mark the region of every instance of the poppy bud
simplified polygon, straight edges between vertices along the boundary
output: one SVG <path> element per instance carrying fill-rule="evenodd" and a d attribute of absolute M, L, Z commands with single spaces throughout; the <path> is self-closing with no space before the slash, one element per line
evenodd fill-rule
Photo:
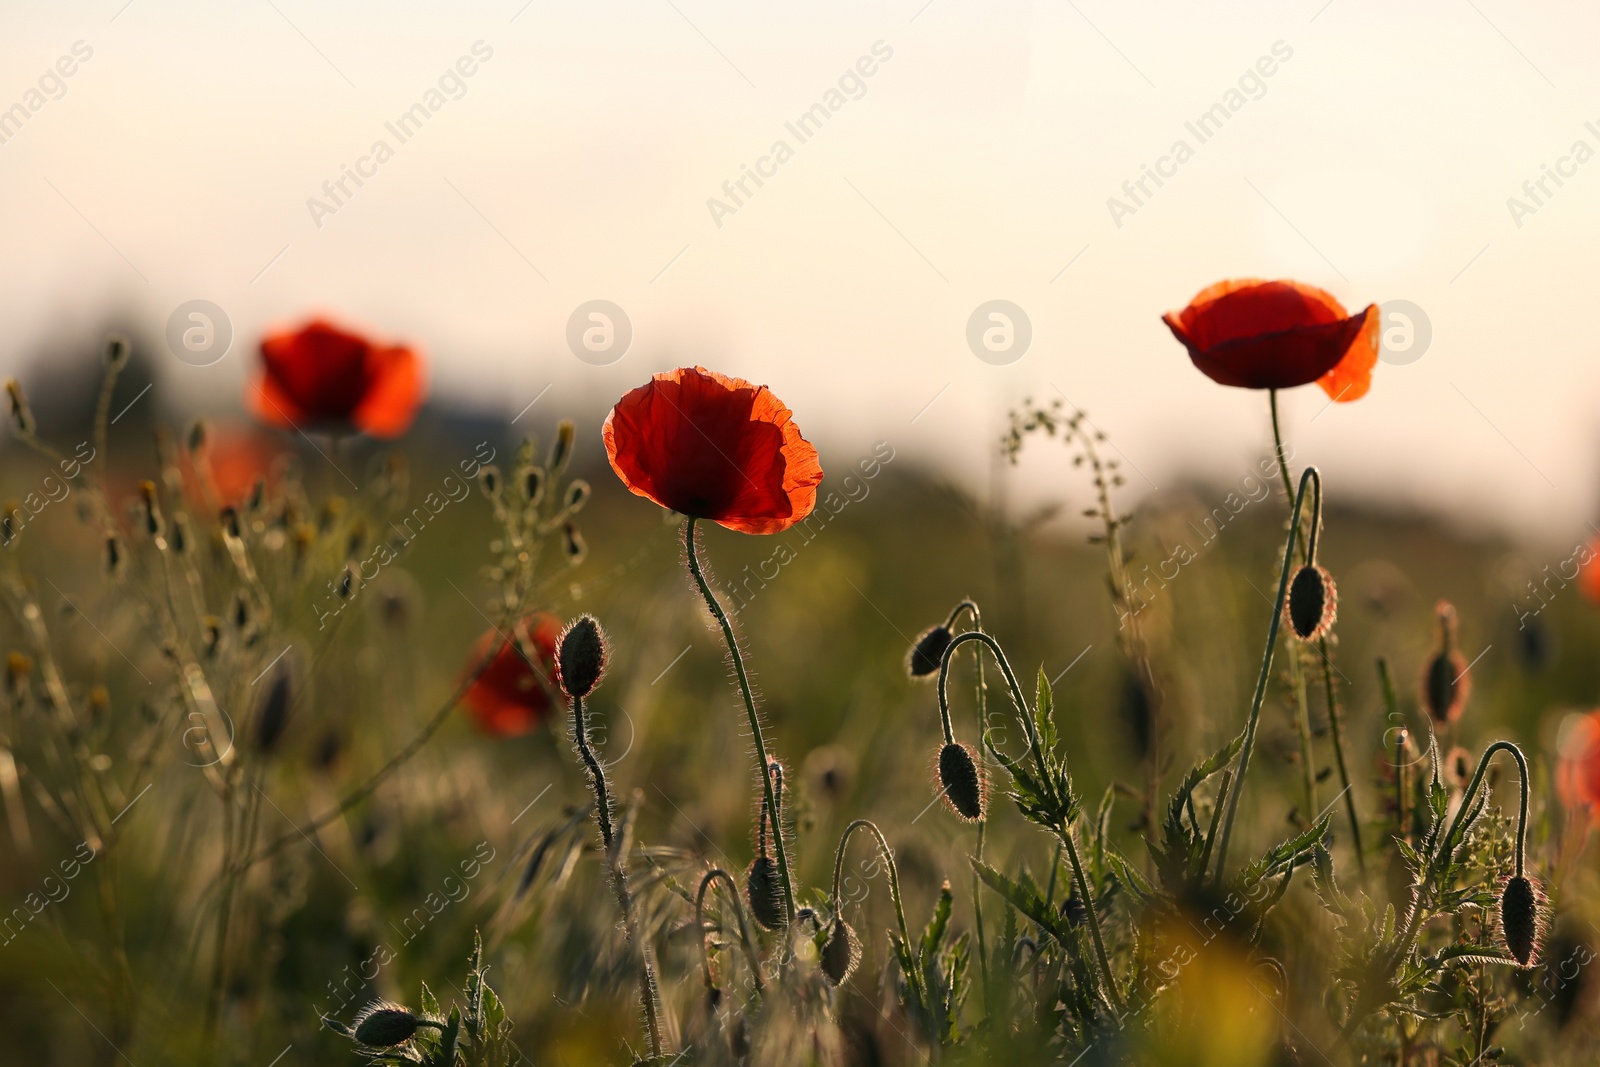
<path fill-rule="evenodd" d="M 18 379 L 10 378 L 5 381 L 5 388 L 9 398 L 11 415 L 15 428 L 20 436 L 29 437 L 33 435 L 36 427 L 34 417 Z"/>
<path fill-rule="evenodd" d="M 542 502 L 545 480 L 544 472 L 538 468 L 530 468 L 523 474 L 523 489 L 529 506 L 537 507 Z"/>
<path fill-rule="evenodd" d="M 202 622 L 203 636 L 203 650 L 208 659 L 213 658 L 221 648 L 224 636 L 221 619 L 213 615 L 207 615 Z"/>
<path fill-rule="evenodd" d="M 20 532 L 20 525 L 16 522 L 16 517 L 21 505 L 14 501 L 7 501 L 4 506 L 5 510 L 3 516 L 0 516 L 0 543 L 10 547 Z"/>
<path fill-rule="evenodd" d="M 243 531 L 237 509 L 230 505 L 223 508 L 219 516 L 225 537 L 237 540 L 242 539 Z"/>
<path fill-rule="evenodd" d="M 969 745 L 952 742 L 941 747 L 938 758 L 938 775 L 942 795 L 952 810 L 963 819 L 973 822 L 981 821 L 984 817 L 986 805 L 986 783 L 975 750 Z"/>
<path fill-rule="evenodd" d="M 409 1040 L 415 1033 L 421 1020 L 407 1008 L 385 1001 L 377 1001 L 368 1005 L 359 1012 L 355 1020 L 354 1037 L 358 1043 L 371 1047 L 392 1047 Z"/>
<path fill-rule="evenodd" d="M 191 423 L 187 437 L 187 447 L 192 452 L 197 452 L 204 448 L 208 434 L 208 424 L 203 418 L 197 418 Z"/>
<path fill-rule="evenodd" d="M 1535 885 L 1526 877 L 1519 875 L 1507 881 L 1500 900 L 1501 928 L 1505 945 L 1521 966 L 1528 966 L 1534 957 L 1538 933 L 1539 894 Z"/>
<path fill-rule="evenodd" d="M 953 634 L 947 626 L 939 625 L 928 630 L 921 635 L 910 651 L 907 663 L 907 670 L 912 678 L 927 678 L 939 671 L 943 655 L 953 641 Z"/>
<path fill-rule="evenodd" d="M 337 596 L 342 600 L 348 600 L 353 596 L 357 586 L 357 578 L 355 566 L 351 564 L 347 564 L 341 573 L 340 579 L 336 590 Z"/>
<path fill-rule="evenodd" d="M 1077 895 L 1069 895 L 1063 902 L 1060 909 L 1060 914 L 1070 927 L 1075 928 L 1081 927 L 1088 918 L 1088 912 L 1083 902 Z"/>
<path fill-rule="evenodd" d="M 33 660 L 24 653 L 13 651 L 8 655 L 6 664 L 8 689 L 14 700 L 26 690 L 33 667 Z"/>
<path fill-rule="evenodd" d="M 591 487 L 585 480 L 577 479 L 570 483 L 566 492 L 565 509 L 570 513 L 576 513 L 586 504 L 591 494 Z"/>
<path fill-rule="evenodd" d="M 587 550 L 586 543 L 573 523 L 569 522 L 564 525 L 563 531 L 564 539 L 563 549 L 569 566 L 578 566 L 586 556 Z"/>
<path fill-rule="evenodd" d="M 1465 658 L 1456 648 L 1456 612 L 1449 602 L 1441 600 L 1436 607 L 1437 619 L 1437 646 L 1424 671 L 1421 688 L 1422 703 L 1435 723 L 1442 726 L 1451 724 L 1460 718 L 1471 689 L 1469 666 Z"/>
<path fill-rule="evenodd" d="M 125 337 L 114 334 L 108 337 L 104 353 L 105 363 L 110 370 L 119 371 L 127 362 L 131 354 L 131 344 Z"/>
<path fill-rule="evenodd" d="M 573 456 L 575 436 L 575 423 L 569 419 L 564 419 L 558 424 L 556 439 L 552 446 L 548 466 L 551 476 L 558 476 L 566 467 Z"/>
<path fill-rule="evenodd" d="M 831 985 L 838 986 L 847 981 L 860 961 L 862 953 L 859 939 L 852 927 L 839 916 L 835 916 L 827 938 L 820 952 L 820 968 L 825 978 Z"/>
<path fill-rule="evenodd" d="M 787 916 L 787 909 L 777 862 L 771 856 L 760 854 L 752 861 L 746 876 L 746 897 L 753 917 L 764 929 L 775 930 L 784 927 Z"/>
<path fill-rule="evenodd" d="M 107 536 L 105 543 L 105 560 L 107 572 L 114 577 L 120 576 L 123 564 L 123 554 L 119 538 L 115 534 Z"/>
<path fill-rule="evenodd" d="M 558 640 L 557 679 L 566 695 L 576 698 L 586 697 L 597 686 L 605 671 L 608 658 L 608 651 L 604 632 L 593 616 L 583 615 L 569 624 Z"/>
<path fill-rule="evenodd" d="M 1285 617 L 1296 637 L 1303 641 L 1309 642 L 1325 636 L 1334 622 L 1337 606 L 1337 591 L 1330 574 L 1319 565 L 1311 564 L 1300 568 L 1291 581 L 1285 606 Z"/>
<path fill-rule="evenodd" d="M 175 551 L 180 554 L 187 553 L 192 541 L 192 534 L 186 514 L 179 512 L 174 515 L 172 544 Z"/>

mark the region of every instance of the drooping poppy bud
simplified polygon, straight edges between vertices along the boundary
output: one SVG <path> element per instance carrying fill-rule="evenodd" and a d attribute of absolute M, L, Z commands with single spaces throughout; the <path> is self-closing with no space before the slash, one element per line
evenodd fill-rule
<path fill-rule="evenodd" d="M 1291 581 L 1285 606 L 1285 617 L 1296 637 L 1305 642 L 1314 641 L 1326 635 L 1335 620 L 1337 605 L 1337 591 L 1331 575 L 1319 565 L 1311 564 L 1299 569 Z"/>
<path fill-rule="evenodd" d="M 941 794 L 951 809 L 960 817 L 971 822 L 982 821 L 986 807 L 986 782 L 976 752 L 970 745 L 952 742 L 944 744 L 938 755 L 938 776 Z"/>
<path fill-rule="evenodd" d="M 1538 936 L 1539 891 L 1533 882 L 1525 876 L 1518 875 L 1508 880 L 1503 890 L 1500 903 L 1501 931 L 1507 949 L 1521 966 L 1529 966 L 1534 957 Z"/>
<path fill-rule="evenodd" d="M 405 1007 L 385 1001 L 377 1001 L 368 1005 L 359 1012 L 355 1020 L 354 1035 L 356 1041 L 369 1047 L 380 1048 L 396 1046 L 412 1038 L 422 1020 L 415 1014 Z"/>
<path fill-rule="evenodd" d="M 918 639 L 910 651 L 907 662 L 907 671 L 912 678 L 924 678 L 932 676 L 939 671 L 943 656 L 955 637 L 946 625 L 937 625 L 924 632 Z"/>
<path fill-rule="evenodd" d="M 838 986 L 847 981 L 859 963 L 862 953 L 860 941 L 852 927 L 839 916 L 835 916 L 827 938 L 820 952 L 820 968 L 825 978 L 831 985 Z"/>
<path fill-rule="evenodd" d="M 761 853 L 753 860 L 746 874 L 746 896 L 753 918 L 764 928 L 770 930 L 782 929 L 786 924 L 787 910 L 778 864 L 773 857 Z"/>
<path fill-rule="evenodd" d="M 599 683 L 607 666 L 608 650 L 605 635 L 597 621 L 591 615 L 583 615 L 568 625 L 558 641 L 557 680 L 568 697 L 585 698 Z"/>

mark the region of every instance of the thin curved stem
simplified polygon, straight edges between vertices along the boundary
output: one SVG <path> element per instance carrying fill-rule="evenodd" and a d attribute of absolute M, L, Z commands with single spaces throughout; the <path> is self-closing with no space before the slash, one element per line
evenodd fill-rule
<path fill-rule="evenodd" d="M 1042 753 L 1026 700 L 1002 648 L 994 638 L 982 631 L 968 631 L 954 637 L 942 656 L 937 687 L 941 718 L 947 739 L 952 736 L 947 686 L 949 667 L 955 650 L 966 642 L 977 641 L 986 646 L 995 657 L 1010 690 L 1014 705 L 1024 726 L 1037 769 L 1046 788 L 1050 788 Z M 984 733 L 987 746 L 987 726 Z"/>
<path fill-rule="evenodd" d="M 1053 777 L 1048 770 L 1032 719 L 1031 711 L 1009 662 L 998 642 L 988 634 L 980 631 L 969 631 L 954 638 L 942 657 L 938 687 L 941 716 L 945 724 L 949 722 L 948 696 L 946 687 L 950 663 L 955 650 L 966 641 L 978 641 L 989 649 L 994 656 L 1010 689 L 1013 701 L 1027 732 L 1041 788 L 1050 791 L 1054 800 L 1058 802 L 1063 798 L 1054 797 Z M 1096 956 L 1106 984 L 1108 996 L 1119 1013 L 1122 1009 L 1122 1001 L 1104 944 L 1099 917 L 1068 825 L 1051 827 L 1066 848 L 1072 865 L 1079 893 L 1085 902 Z"/>
<path fill-rule="evenodd" d="M 733 900 L 738 921 L 740 942 L 753 978 L 755 988 L 759 993 L 764 986 L 757 960 L 749 938 L 738 885 L 727 871 L 713 867 L 705 873 L 697 890 L 695 907 L 697 928 L 702 932 L 700 941 L 702 970 L 705 985 L 709 988 L 715 988 L 711 978 L 709 954 L 704 933 L 705 928 L 704 907 L 707 894 L 714 883 L 720 881 L 725 883 Z"/>
<path fill-rule="evenodd" d="M 1286 599 L 1294 548 L 1294 532 L 1298 527 L 1308 483 L 1313 485 L 1314 513 L 1320 514 L 1321 478 L 1316 467 L 1306 467 L 1294 500 L 1291 522 L 1292 531 L 1285 545 L 1278 591 L 1269 623 L 1263 658 L 1238 759 L 1238 766 L 1228 798 L 1217 854 L 1216 884 L 1220 885 L 1226 869 L 1226 860 L 1239 799 L 1242 792 L 1271 670 L 1271 664 Z"/>
<path fill-rule="evenodd" d="M 589 743 L 587 721 L 582 697 L 574 695 L 571 699 L 575 745 L 586 767 L 596 799 L 596 820 L 600 830 L 603 844 L 609 853 L 613 846 L 613 831 L 609 793 L 603 769 L 593 753 Z"/>
<path fill-rule="evenodd" d="M 865 828 L 875 837 L 888 872 L 892 900 L 895 908 L 896 918 L 902 941 L 909 951 L 912 947 L 905 918 L 897 869 L 892 850 L 876 824 L 867 819 L 857 819 L 849 824 L 843 832 L 836 852 L 831 899 L 835 915 L 839 912 L 843 863 L 849 838 L 856 830 Z M 919 976 L 907 975 L 909 981 L 919 981 Z"/>
<path fill-rule="evenodd" d="M 768 770 L 768 758 L 762 729 L 742 655 L 730 621 L 708 583 L 699 562 L 695 536 L 697 519 L 691 515 L 685 523 L 684 541 L 688 568 L 707 606 L 720 627 L 733 664 L 752 735 L 758 770 L 763 786 L 765 808 L 769 811 L 778 810 Z M 774 825 L 774 849 L 786 902 L 785 925 L 786 930 L 795 912 L 795 899 L 781 827 Z"/>

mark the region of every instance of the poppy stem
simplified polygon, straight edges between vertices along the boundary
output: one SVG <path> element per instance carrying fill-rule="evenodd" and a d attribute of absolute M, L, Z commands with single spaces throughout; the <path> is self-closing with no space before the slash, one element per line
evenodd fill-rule
<path fill-rule="evenodd" d="M 708 608 L 719 625 L 734 668 L 753 738 L 758 772 L 763 784 L 764 811 L 776 813 L 778 809 L 771 776 L 768 772 L 768 758 L 762 729 L 742 655 L 730 621 L 706 579 L 698 558 L 695 517 L 690 516 L 685 523 L 684 541 L 688 568 Z M 791 923 L 795 910 L 795 902 L 783 834 L 775 819 L 772 836 L 781 882 L 785 896 L 785 928 Z"/>
<path fill-rule="evenodd" d="M 835 916 L 839 915 L 842 909 L 840 889 L 846 848 L 851 837 L 857 829 L 867 829 L 876 840 L 888 874 L 891 896 L 902 941 L 908 954 L 918 952 L 918 944 L 910 939 L 906 923 L 897 867 L 892 850 L 876 824 L 866 819 L 857 819 L 849 824 L 841 835 L 836 851 L 832 891 L 830 900 Z M 905 977 L 919 996 L 923 995 L 922 975 L 913 969 Z"/>
<path fill-rule="evenodd" d="M 1343 799 L 1351 829 L 1352 845 L 1356 855 L 1358 871 L 1363 881 L 1366 876 L 1364 851 L 1353 789 L 1344 752 L 1342 718 L 1335 691 L 1332 663 L 1326 636 L 1318 637 L 1318 649 L 1321 660 L 1321 670 L 1337 769 L 1339 773 Z M 1290 476 L 1279 418 L 1276 390 L 1270 390 L 1269 395 L 1276 456 L 1286 495 L 1292 497 Z M 1315 566 L 1321 525 L 1321 493 L 1315 498 L 1306 554 L 1307 563 Z M 1297 682 L 1297 688 L 1304 706 L 1304 687 Z M 1302 738 L 1309 752 L 1309 730 Z M 1292 535 L 1298 540 L 1299 528 L 1297 521 Z M 1296 651 L 1295 662 L 1298 666 L 1299 657 Z"/>
<path fill-rule="evenodd" d="M 1293 504 L 1290 536 L 1286 539 L 1277 596 L 1269 623 L 1263 658 L 1238 759 L 1238 766 L 1227 800 L 1226 809 L 1217 850 L 1217 866 L 1214 884 L 1221 885 L 1226 869 L 1226 860 L 1239 798 L 1243 790 L 1244 779 L 1252 752 L 1257 728 L 1271 671 L 1272 659 L 1286 600 L 1295 542 L 1295 532 L 1298 528 L 1308 484 L 1313 486 L 1313 494 L 1320 509 L 1321 483 L 1320 472 L 1312 465 L 1304 470 Z"/>

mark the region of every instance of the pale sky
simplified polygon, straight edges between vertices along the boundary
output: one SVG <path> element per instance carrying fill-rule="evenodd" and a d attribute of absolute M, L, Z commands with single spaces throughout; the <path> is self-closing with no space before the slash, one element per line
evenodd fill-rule
<path fill-rule="evenodd" d="M 1151 485 L 1194 471 L 1232 482 L 1266 449 L 1265 396 L 1216 386 L 1197 372 L 1158 318 L 1216 279 L 1286 276 L 1325 287 L 1352 308 L 1403 298 L 1428 314 L 1432 347 L 1410 365 L 1380 364 L 1370 396 L 1329 410 L 1314 385 L 1285 398 L 1299 457 L 1323 466 L 1332 491 L 1413 502 L 1568 546 L 1600 508 L 1600 375 L 1589 321 L 1600 268 L 1600 71 L 1592 61 L 1600 14 L 1592 5 L 1499 0 L 1114 3 L 1105 0 L 822 2 L 783 6 L 686 0 L 314 4 L 306 0 L 110 0 L 0 3 L 0 170 L 1 371 L 23 370 L 41 347 L 94 333 L 115 309 L 159 336 L 176 306 L 200 298 L 224 308 L 237 335 L 231 352 L 204 368 L 160 352 L 164 391 L 180 410 L 235 404 L 261 329 L 319 309 L 427 350 L 435 394 L 513 416 L 546 387 L 547 416 L 582 397 L 617 395 L 659 369 L 694 361 L 772 385 L 829 457 L 846 466 L 875 439 L 947 465 L 977 485 L 1007 406 L 1028 392 L 1084 405 Z M 619 362 L 594 367 L 567 349 L 568 317 L 593 298 L 624 308 L 634 339 Z M 966 343 L 968 317 L 992 298 L 1020 305 L 1032 324 L 1029 351 L 1002 367 L 979 360 Z M 1107 201 L 1158 163 L 1171 176 L 1118 220 Z M 307 206 L 346 167 L 366 171 L 330 213 Z M 767 173 L 728 213 L 707 207 L 747 167 Z M 1237 108 L 1203 144 L 1184 125 L 1230 101 Z M 438 105 L 404 143 L 387 127 L 417 103 Z M 829 118 L 803 142 L 786 126 L 820 103 Z M 1039 462 L 1023 472 L 1034 491 L 1066 470 Z M 1181 138 L 1193 157 L 1162 162 Z"/>

